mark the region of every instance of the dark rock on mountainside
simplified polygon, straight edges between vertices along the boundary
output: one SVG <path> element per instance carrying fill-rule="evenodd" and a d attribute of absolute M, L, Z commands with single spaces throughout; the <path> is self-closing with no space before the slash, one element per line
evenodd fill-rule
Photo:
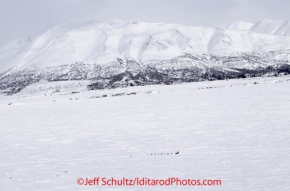
<path fill-rule="evenodd" d="M 18 71 L 9 71 L 0 75 L 0 92 L 9 95 L 17 93 L 27 86 L 42 80 L 50 82 L 55 81 L 82 80 L 91 80 L 92 82 L 87 88 L 91 90 L 118 88 L 132 86 L 141 86 L 157 84 L 163 84 L 168 85 L 178 83 L 203 81 L 206 80 L 218 80 L 253 77 L 269 75 L 274 76 L 285 74 L 290 74 L 290 64 L 288 61 L 274 60 L 261 55 L 253 54 L 242 54 L 239 56 L 232 56 L 224 57 L 211 56 L 208 60 L 204 57 L 197 57 L 187 54 L 174 59 L 161 61 L 153 61 L 141 64 L 132 59 L 125 62 L 119 58 L 114 62 L 104 65 L 90 64 L 86 64 L 82 62 L 51 67 L 41 68 L 36 67 L 32 68 L 28 68 Z"/>

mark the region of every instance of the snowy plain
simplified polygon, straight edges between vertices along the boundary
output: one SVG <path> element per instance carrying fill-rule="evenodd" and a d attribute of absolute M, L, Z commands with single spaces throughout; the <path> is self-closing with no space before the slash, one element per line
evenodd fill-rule
<path fill-rule="evenodd" d="M 248 191 L 267 190 L 275 191 L 290 190 L 290 89 L 290 76 L 231 80 L 192 83 L 167 86 L 160 85 L 109 90 L 88 91 L 84 88 L 87 82 L 83 81 L 81 86 L 75 86 L 70 82 L 59 82 L 47 83 L 51 88 L 44 93 L 40 89 L 41 83 L 26 87 L 23 91 L 12 96 L 0 95 L 0 175 L 0 191 L 45 190 L 224 190 L 231 191 L 235 190 Z M 93 178 L 95 177 L 120 178 L 125 177 L 129 178 L 142 177 L 161 179 L 172 177 L 198 179 L 222 179 L 222 186 L 204 187 L 206 186 L 192 187 L 188 186 L 124 187 L 80 186 L 76 182 L 78 178 Z M 173 153 L 178 151 L 178 155 L 166 155 L 150 156 L 151 153 Z"/>

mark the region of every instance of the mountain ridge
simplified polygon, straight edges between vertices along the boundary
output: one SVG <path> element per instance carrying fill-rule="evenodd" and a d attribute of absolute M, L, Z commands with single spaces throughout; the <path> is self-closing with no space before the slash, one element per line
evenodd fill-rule
<path fill-rule="evenodd" d="M 104 86 L 99 84 L 95 87 L 116 87 L 132 85 L 143 85 L 155 83 L 173 83 L 177 81 L 186 82 L 202 80 L 234 78 L 259 75 L 263 75 L 267 73 L 276 73 L 288 71 L 287 67 L 290 61 L 290 36 L 285 36 L 269 34 L 261 34 L 247 30 L 225 29 L 206 27 L 187 26 L 171 23 L 153 23 L 116 21 L 112 22 L 93 22 L 72 23 L 55 26 L 32 40 L 25 39 L 19 44 L 15 43 L 0 49 L 0 91 L 16 93 L 28 85 L 41 80 L 53 81 L 62 80 L 79 80 L 83 79 L 96 80 L 103 84 L 110 83 Z M 148 78 L 152 78 L 151 82 Z M 117 83 L 116 79 L 120 79 Z"/>
<path fill-rule="evenodd" d="M 290 21 L 288 20 L 278 20 L 264 19 L 256 23 L 251 23 L 243 21 L 240 21 L 234 22 L 227 28 L 231 29 L 242 30 L 247 30 L 262 34 L 268 34 L 284 36 L 290 36 Z"/>

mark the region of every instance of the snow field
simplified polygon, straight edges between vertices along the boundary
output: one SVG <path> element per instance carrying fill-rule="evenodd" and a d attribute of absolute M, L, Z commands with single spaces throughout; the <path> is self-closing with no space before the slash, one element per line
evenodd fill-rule
<path fill-rule="evenodd" d="M 0 153 L 1 191 L 32 190 L 216 190 L 290 190 L 290 167 L 289 163 L 290 153 L 290 119 L 289 76 L 276 78 L 263 78 L 195 83 L 165 86 L 151 86 L 99 91 L 83 91 L 79 93 L 62 95 L 56 93 L 50 96 L 44 96 L 40 94 L 27 94 L 25 98 L 20 93 L 10 97 L 0 96 Z M 208 187 L 129 187 L 105 187 L 97 186 L 87 187 L 77 185 L 77 178 L 92 178 L 99 177 L 129 178 L 142 177 L 161 179 L 172 177 L 198 179 L 222 179 L 222 186 Z M 124 92 L 128 93 L 137 91 L 137 95 L 111 96 L 93 99 L 89 97 L 96 95 L 111 95 Z M 163 153 L 180 151 L 180 155 L 160 156 L 150 156 L 149 153 Z"/>

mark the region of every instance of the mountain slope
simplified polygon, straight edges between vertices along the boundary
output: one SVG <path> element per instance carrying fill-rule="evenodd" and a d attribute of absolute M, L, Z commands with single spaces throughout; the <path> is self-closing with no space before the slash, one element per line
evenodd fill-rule
<path fill-rule="evenodd" d="M 231 29 L 242 30 L 251 30 L 251 29 L 254 25 L 253 23 L 241 21 L 237 21 L 233 23 L 227 28 Z"/>
<path fill-rule="evenodd" d="M 244 69 L 253 76 L 258 69 L 258 75 L 280 70 L 281 66 L 288 65 L 290 61 L 290 37 L 266 34 L 259 34 L 251 31 L 228 29 L 220 29 L 205 27 L 186 26 L 168 23 L 153 23 L 115 21 L 113 22 L 84 22 L 61 25 L 54 27 L 30 41 L 26 41 L 20 45 L 10 45 L 0 48 L 0 90 L 7 92 L 17 92 L 28 85 L 41 80 L 53 81 L 62 80 L 79 80 L 83 79 L 96 80 L 102 80 L 90 88 L 108 88 L 132 85 L 141 85 L 161 83 L 171 84 L 176 81 L 197 81 L 203 79 L 219 79 L 240 77 L 245 75 Z"/>
<path fill-rule="evenodd" d="M 238 21 L 233 23 L 228 27 L 229 29 L 244 30 L 249 30 L 257 33 L 264 34 L 270 34 L 284 36 L 290 36 L 290 24 L 289 20 L 276 20 L 264 19 L 254 24 L 252 23 L 242 21 Z"/>
<path fill-rule="evenodd" d="M 105 64 L 116 61 L 116 58 L 121 58 L 122 60 L 133 59 L 138 62 L 141 63 L 151 60 L 166 60 L 187 54 L 197 55 L 212 54 L 221 56 L 244 52 L 250 52 L 257 51 L 261 53 L 289 48 L 290 38 L 267 35 L 256 34 L 248 31 L 244 31 L 198 27 L 184 26 L 175 24 L 151 23 L 134 22 L 126 23 L 111 23 L 90 22 L 86 23 L 75 23 L 54 27 L 30 42 L 18 47 L 12 55 L 9 49 L 1 52 L 1 64 L 6 63 L 10 68 L 6 67 L 2 68 L 2 72 L 13 67 L 20 68 L 31 66 L 45 67 L 50 66 L 55 66 L 77 62 Z"/>
<path fill-rule="evenodd" d="M 255 24 L 251 29 L 253 31 L 259 33 L 272 34 L 286 36 L 290 36 L 290 22 L 287 20 L 273 20 L 265 19 Z"/>

